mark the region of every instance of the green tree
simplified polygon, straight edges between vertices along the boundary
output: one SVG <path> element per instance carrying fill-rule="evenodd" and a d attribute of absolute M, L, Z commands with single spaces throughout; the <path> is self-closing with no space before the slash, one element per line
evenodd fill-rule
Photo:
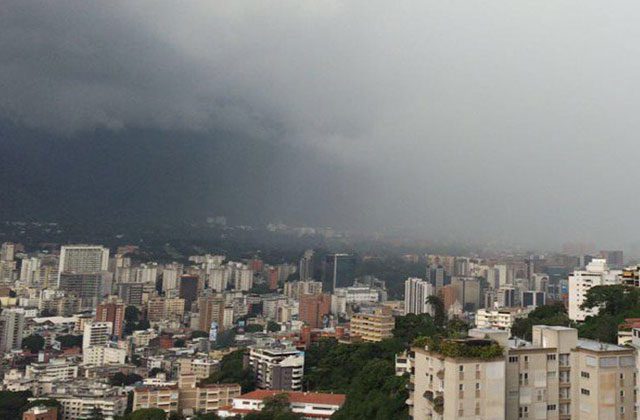
<path fill-rule="evenodd" d="M 265 283 L 260 283 L 262 284 L 254 284 L 252 288 L 250 289 L 250 293 L 262 295 L 260 294 L 267 294 L 271 292 L 270 288 L 269 290 L 269 285 Z"/>
<path fill-rule="evenodd" d="M 273 332 L 279 332 L 281 329 L 280 325 L 276 322 L 272 321 L 268 321 L 267 328 L 268 331 Z"/>
<path fill-rule="evenodd" d="M 363 368 L 356 374 L 344 405 L 332 418 L 343 420 L 354 419 L 360 419 L 364 420 L 373 419 L 385 420 L 390 419 L 406 419 L 408 415 L 408 410 L 405 402 L 408 397 L 408 393 L 406 389 L 407 378 L 395 376 L 394 367 L 388 360 L 375 359 L 367 362 Z"/>
<path fill-rule="evenodd" d="M 110 379 L 110 384 L 113 386 L 127 386 L 135 384 L 137 382 L 142 381 L 143 378 L 139 375 L 131 373 L 126 375 L 121 372 L 116 372 Z"/>
<path fill-rule="evenodd" d="M 204 337 L 208 337 L 209 335 L 207 332 L 199 330 L 196 330 L 192 332 L 191 337 L 192 339 Z"/>
<path fill-rule="evenodd" d="M 67 349 L 75 347 L 79 347 L 82 345 L 83 335 L 64 335 L 56 337 L 56 339 L 60 344 L 62 349 Z"/>
<path fill-rule="evenodd" d="M 624 285 L 613 285 L 609 286 L 596 286 L 591 288 L 587 293 L 586 298 L 582 306 L 585 309 L 591 309 L 598 308 L 598 315 L 588 317 L 583 323 L 578 326 L 579 334 L 581 337 L 588 338 L 611 343 L 617 343 L 617 327 L 627 318 L 636 318 L 640 317 L 640 289 Z"/>
<path fill-rule="evenodd" d="M 567 326 L 571 325 L 571 321 L 568 316 L 565 308 L 563 304 L 559 303 L 558 304 L 544 305 L 536 308 L 525 317 L 517 319 L 511 329 L 512 336 L 524 339 L 530 341 L 532 340 L 532 325 L 539 325 L 562 326 Z"/>
<path fill-rule="evenodd" d="M 244 393 L 249 392 L 255 389 L 254 376 L 249 368 L 245 368 L 243 362 L 245 351 L 243 350 L 239 350 L 228 354 L 223 357 L 220 362 L 220 366 L 219 370 L 215 372 L 208 378 L 202 381 L 207 384 L 220 383 L 236 383 L 241 385 L 242 391 Z"/>
<path fill-rule="evenodd" d="M 246 333 L 259 332 L 263 331 L 264 327 L 263 325 L 255 324 L 249 324 L 251 325 L 247 325 L 243 328 Z"/>
<path fill-rule="evenodd" d="M 36 334 L 32 334 L 24 338 L 22 342 L 22 347 L 28 349 L 32 353 L 36 353 L 43 349 L 45 345 L 45 339 L 41 336 Z"/>
<path fill-rule="evenodd" d="M 148 376 L 151 377 L 155 377 L 160 373 L 167 373 L 163 370 L 165 369 L 154 367 L 149 372 Z"/>
<path fill-rule="evenodd" d="M 137 322 L 140 318 L 140 314 L 141 316 L 140 310 L 135 306 L 127 306 L 125 309 L 125 313 L 124 317 L 125 321 L 135 321 Z"/>
<path fill-rule="evenodd" d="M 438 296 L 432 295 L 427 297 L 426 302 L 433 307 L 434 315 L 434 323 L 439 327 L 444 327 L 446 320 L 446 316 L 444 308 L 444 302 Z"/>
<path fill-rule="evenodd" d="M 432 316 L 428 314 L 408 314 L 405 316 L 397 317 L 395 321 L 395 327 L 393 334 L 396 339 L 406 347 L 412 343 L 417 336 L 431 336 L 442 333 L 442 329 L 437 326 L 436 325 Z"/>
<path fill-rule="evenodd" d="M 640 303 L 640 291 L 638 288 L 622 285 L 612 285 L 610 286 L 595 286 L 588 290 L 585 300 L 581 307 L 585 309 L 599 308 L 599 313 L 612 315 L 614 316 L 625 313 L 631 309 L 635 309 Z"/>
<path fill-rule="evenodd" d="M 140 409 L 135 411 L 130 414 L 128 420 L 166 420 L 166 414 L 163 409 L 155 408 L 148 408 L 146 409 Z"/>
<path fill-rule="evenodd" d="M 21 415 L 28 403 L 28 398 L 32 397 L 32 393 L 29 391 L 21 391 L 17 392 L 7 391 L 0 391 L 0 419 L 13 419 Z"/>

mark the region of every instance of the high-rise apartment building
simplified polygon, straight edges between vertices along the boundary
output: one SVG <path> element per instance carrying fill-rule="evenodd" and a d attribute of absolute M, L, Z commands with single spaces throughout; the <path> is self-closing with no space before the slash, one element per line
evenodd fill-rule
<path fill-rule="evenodd" d="M 140 283 L 117 283 L 117 289 L 118 297 L 127 305 L 138 306 L 142 304 L 142 301 L 144 289 L 144 284 Z"/>
<path fill-rule="evenodd" d="M 312 250 L 307 250 L 302 257 L 299 262 L 299 279 L 302 281 L 309 280 L 313 279 L 314 275 L 314 258 L 315 252 Z"/>
<path fill-rule="evenodd" d="M 108 270 L 109 256 L 109 249 L 101 246 L 85 245 L 67 245 L 61 247 L 59 263 L 59 274 L 66 273 L 77 273 L 81 274 L 98 273 L 103 272 Z"/>
<path fill-rule="evenodd" d="M 283 347 L 272 348 L 252 347 L 248 356 L 248 364 L 255 377 L 257 387 L 261 389 L 284 390 L 290 390 L 297 391 L 302 390 L 302 380 L 304 369 L 304 352 L 294 348 L 281 348 Z"/>
<path fill-rule="evenodd" d="M 471 346 L 476 349 L 493 345 L 494 341 L 483 339 L 464 339 L 462 340 L 450 340 L 447 344 L 448 351 L 423 347 L 413 347 L 415 372 L 412 376 L 412 389 L 408 400 L 410 417 L 415 420 L 442 420 L 447 419 L 474 420 L 478 419 L 495 420 L 505 420 L 505 360 L 503 355 L 487 352 L 486 356 L 475 356 L 468 350 Z M 464 355 L 466 351 L 470 355 Z"/>
<path fill-rule="evenodd" d="M 461 305 L 464 311 L 472 312 L 477 310 L 480 306 L 480 283 L 478 279 L 474 277 L 470 277 L 454 276 L 451 281 L 451 285 L 456 292 L 456 299 Z"/>
<path fill-rule="evenodd" d="M 546 293 L 539 291 L 522 291 L 521 303 L 523 307 L 536 307 L 545 305 L 546 301 Z"/>
<path fill-rule="evenodd" d="M 13 261 L 15 257 L 15 250 L 16 248 L 14 243 L 8 242 L 4 242 L 0 247 L 0 260 L 3 261 L 7 262 L 9 261 Z"/>
<path fill-rule="evenodd" d="M 235 290 L 240 291 L 249 291 L 253 286 L 253 282 L 254 272 L 250 268 L 242 267 L 243 268 L 238 268 L 234 270 L 234 286 Z"/>
<path fill-rule="evenodd" d="M 59 277 L 59 284 L 57 288 L 75 296 L 79 299 L 81 309 L 94 309 L 103 296 L 103 273 L 84 273 L 62 272 Z"/>
<path fill-rule="evenodd" d="M 299 319 L 308 325 L 312 328 L 321 328 L 325 323 L 325 318 L 331 313 L 331 295 L 324 293 L 323 294 L 311 295 L 302 295 L 299 300 Z"/>
<path fill-rule="evenodd" d="M 330 254 L 325 257 L 323 268 L 323 283 L 332 291 L 338 288 L 352 286 L 355 279 L 355 275 L 356 259 L 354 255 L 346 254 Z"/>
<path fill-rule="evenodd" d="M 434 295 L 434 286 L 429 282 L 419 278 L 408 278 L 405 282 L 405 287 L 404 304 L 405 314 L 410 314 L 408 313 L 417 314 L 428 313 L 433 314 L 433 310 L 431 306 L 427 301 L 430 296 Z"/>
<path fill-rule="evenodd" d="M 431 265 L 427 267 L 426 273 L 427 279 L 434 287 L 436 292 L 439 292 L 446 283 L 447 273 L 444 267 L 440 265 Z"/>
<path fill-rule="evenodd" d="M 414 370 L 412 377 L 413 388 L 409 401 L 412 418 L 416 420 L 457 418 L 464 419 L 539 419 L 560 420 L 635 419 L 636 362 L 634 349 L 579 339 L 575 328 L 539 325 L 532 328 L 533 341 L 509 340 L 508 332 L 492 329 L 476 329 L 468 331 L 472 339 L 450 340 L 439 348 L 415 347 Z M 491 351 L 477 351 L 479 347 L 493 345 L 502 347 Z"/>
<path fill-rule="evenodd" d="M 93 322 L 91 323 L 87 323 L 84 325 L 83 338 L 83 349 L 92 346 L 104 346 L 109 342 L 109 338 L 113 331 L 112 328 L 112 323 L 108 322 Z"/>
<path fill-rule="evenodd" d="M 112 334 L 120 339 L 122 336 L 124 320 L 125 306 L 122 301 L 112 300 L 101 303 L 97 307 L 95 321 L 98 322 L 108 322 L 112 324 Z"/>
<path fill-rule="evenodd" d="M 230 270 L 225 267 L 213 267 L 208 272 L 208 283 L 209 287 L 216 292 L 222 292 L 226 290 L 230 275 Z"/>
<path fill-rule="evenodd" d="M 622 269 L 624 266 L 624 258 L 622 250 L 601 250 L 600 253 L 600 257 L 605 260 L 608 266 L 614 269 Z"/>
<path fill-rule="evenodd" d="M 23 331 L 25 324 L 25 315 L 24 310 L 18 308 L 14 309 L 4 309 L 0 315 L 0 353 L 9 352 L 12 350 L 20 349 L 22 345 Z"/>
<path fill-rule="evenodd" d="M 587 265 L 585 270 L 576 270 L 569 276 L 568 303 L 568 312 L 569 318 L 575 321 L 584 321 L 587 316 L 598 314 L 598 308 L 584 309 L 580 307 L 584 303 L 588 290 L 595 286 L 610 285 L 618 284 L 620 281 L 619 277 L 623 272 L 619 270 L 610 270 L 604 259 L 594 259 Z"/>
<path fill-rule="evenodd" d="M 211 328 L 212 322 L 216 322 L 219 327 L 222 327 L 224 323 L 224 317 L 225 301 L 223 297 L 218 296 L 199 297 L 197 301 L 199 316 L 198 320 L 199 324 L 198 329 L 202 331 L 209 332 Z"/>
<path fill-rule="evenodd" d="M 198 293 L 198 285 L 199 281 L 197 276 L 189 275 L 181 275 L 179 283 L 179 297 L 185 300 L 185 310 L 191 311 L 192 303 L 197 299 Z"/>
<path fill-rule="evenodd" d="M 300 299 L 301 296 L 306 294 L 315 295 L 322 293 L 322 282 L 316 281 L 309 280 L 305 281 L 298 281 L 286 282 L 284 285 L 284 294 L 288 297 L 295 299 Z"/>

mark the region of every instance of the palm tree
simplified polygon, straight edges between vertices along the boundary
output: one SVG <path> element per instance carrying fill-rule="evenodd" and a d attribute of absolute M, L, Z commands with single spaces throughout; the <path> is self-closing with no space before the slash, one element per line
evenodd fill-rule
<path fill-rule="evenodd" d="M 426 302 L 427 304 L 431 305 L 434 310 L 434 323 L 439 327 L 444 327 L 444 325 L 446 320 L 443 300 L 434 295 L 432 295 L 427 297 Z"/>

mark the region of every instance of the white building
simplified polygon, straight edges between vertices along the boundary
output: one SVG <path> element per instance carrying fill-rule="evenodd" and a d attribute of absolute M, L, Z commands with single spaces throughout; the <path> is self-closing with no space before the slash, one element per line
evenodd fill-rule
<path fill-rule="evenodd" d="M 619 270 L 610 270 L 607 265 L 605 259 L 594 259 L 586 266 L 585 270 L 576 270 L 569 277 L 569 286 L 568 295 L 569 305 L 568 314 L 570 319 L 576 321 L 583 321 L 589 316 L 598 314 L 598 308 L 586 309 L 581 309 L 581 306 L 585 300 L 588 290 L 595 286 L 610 285 L 618 284 L 619 280 L 618 276 L 623 272 Z"/>
<path fill-rule="evenodd" d="M 421 314 L 426 313 L 433 314 L 433 309 L 431 305 L 427 303 L 428 297 L 434 295 L 434 286 L 429 282 L 419 278 L 408 278 L 405 282 L 405 301 L 404 299 L 405 314 Z"/>
<path fill-rule="evenodd" d="M 376 303 L 380 301 L 380 294 L 378 290 L 367 286 L 349 286 L 351 287 L 340 288 L 336 288 L 332 296 L 332 314 L 343 314 L 347 312 L 347 304 L 357 304 Z"/>
<path fill-rule="evenodd" d="M 254 276 L 253 270 L 245 267 L 238 267 L 235 271 L 234 269 L 235 290 L 244 291 L 249 291 L 253 286 L 253 274 Z"/>
<path fill-rule="evenodd" d="M 112 333 L 112 328 L 113 324 L 110 322 L 94 322 L 85 324 L 83 334 L 83 350 L 91 346 L 102 346 L 106 345 L 109 341 L 109 337 Z"/>
<path fill-rule="evenodd" d="M 101 246 L 83 245 L 69 245 L 61 247 L 58 274 L 65 272 L 72 273 L 96 273 L 103 272 L 108 270 L 109 256 L 109 249 Z"/>
<path fill-rule="evenodd" d="M 257 387 L 263 389 L 286 390 L 298 391 L 302 389 L 302 379 L 304 368 L 304 352 L 292 347 L 290 348 L 269 348 L 251 347 L 249 355 L 249 365 L 256 378 L 256 383 Z"/>
<path fill-rule="evenodd" d="M 99 409 L 106 420 L 111 420 L 118 416 L 123 415 L 127 405 L 127 395 L 120 387 L 112 387 L 107 384 L 93 382 L 73 381 L 74 382 L 61 383 L 56 387 L 55 392 L 46 396 L 60 401 L 62 408 L 62 418 L 65 420 L 77 420 L 90 418 L 95 408 Z"/>
<path fill-rule="evenodd" d="M 127 353 L 126 349 L 118 348 L 117 346 L 107 345 L 103 345 L 101 346 L 90 346 L 83 349 L 83 364 L 86 365 L 101 366 L 109 364 L 125 364 Z"/>
<path fill-rule="evenodd" d="M 40 362 L 33 362 L 25 367 L 25 379 L 43 380 L 66 381 L 78 377 L 78 366 L 64 359 L 51 359 L 48 363 Z"/>
<path fill-rule="evenodd" d="M 208 283 L 210 288 L 217 292 L 222 292 L 226 290 L 230 275 L 230 271 L 225 267 L 212 267 L 208 272 Z"/>
<path fill-rule="evenodd" d="M 25 311 L 21 308 L 15 308 L 11 309 L 4 309 L 0 315 L 0 353 L 9 352 L 12 350 L 20 349 L 22 345 L 23 331 L 25 323 Z"/>
<path fill-rule="evenodd" d="M 524 317 L 530 312 L 530 309 L 522 308 L 511 308 L 489 309 L 484 308 L 477 311 L 476 316 L 476 324 L 477 328 L 482 329 L 497 328 L 497 329 L 510 331 L 513 324 L 517 318 Z"/>
<path fill-rule="evenodd" d="M 300 415 L 305 419 L 313 419 L 322 418 L 329 419 L 335 412 L 339 410 L 346 400 L 346 395 L 342 394 L 319 393 L 309 392 L 285 392 L 288 398 L 291 411 L 296 414 Z M 238 415 L 242 415 L 248 412 L 260 412 L 264 407 L 264 400 L 283 392 L 277 391 L 257 390 L 232 399 L 232 407 L 219 410 L 218 414 L 223 417 L 232 417 Z"/>

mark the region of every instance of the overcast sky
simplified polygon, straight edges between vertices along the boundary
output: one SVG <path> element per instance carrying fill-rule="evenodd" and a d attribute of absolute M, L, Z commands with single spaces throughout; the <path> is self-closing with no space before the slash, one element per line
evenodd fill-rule
<path fill-rule="evenodd" d="M 267 195 L 258 196 L 270 210 L 269 216 L 314 224 L 356 225 L 370 229 L 416 226 L 427 235 L 554 247 L 566 241 L 589 241 L 605 247 L 627 246 L 637 242 L 640 209 L 634 163 L 640 152 L 638 111 L 640 107 L 640 4 L 636 1 L 471 1 L 467 0 L 411 1 L 188 1 L 32 2 L 4 0 L 0 5 L 0 120 L 41 136 L 97 142 L 96 129 L 135 142 L 135 130 L 192 134 L 200 139 L 221 131 L 255 142 L 266 142 L 284 150 L 295 149 L 296 168 L 287 174 L 287 163 L 281 164 L 282 175 L 273 179 L 298 192 L 278 195 L 276 206 Z M 229 192 L 238 188 L 231 178 L 219 180 Z M 340 194 L 328 194 L 322 185 L 340 185 Z M 250 175 L 263 184 L 270 174 L 256 171 Z M 13 170 L 11 182 L 20 184 L 19 172 Z M 305 171 L 304 187 L 297 183 Z M 305 155 L 312 161 L 305 170 Z M 312 199 L 313 206 L 299 205 Z M 325 194 L 327 199 L 308 198 Z"/>

